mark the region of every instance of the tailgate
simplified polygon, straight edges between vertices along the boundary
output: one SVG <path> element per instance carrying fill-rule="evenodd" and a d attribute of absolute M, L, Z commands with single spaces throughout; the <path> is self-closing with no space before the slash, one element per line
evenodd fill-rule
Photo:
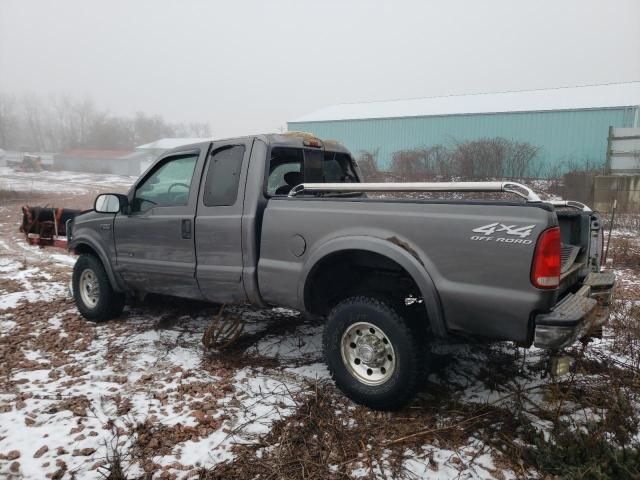
<path fill-rule="evenodd" d="M 600 272 L 602 238 L 602 225 L 599 214 L 590 210 L 565 207 L 556 209 L 561 235 L 561 280 L 559 292 L 561 298 L 566 292 L 575 290 L 591 272 Z"/>

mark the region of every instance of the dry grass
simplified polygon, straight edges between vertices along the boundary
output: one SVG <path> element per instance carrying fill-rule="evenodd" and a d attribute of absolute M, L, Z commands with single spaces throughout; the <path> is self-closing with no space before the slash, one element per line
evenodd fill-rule
<path fill-rule="evenodd" d="M 257 444 L 236 446 L 234 460 L 200 472 L 200 479 L 298 479 L 353 478 L 356 468 L 368 478 L 415 478 L 414 474 L 406 469 L 406 461 L 416 452 L 421 452 L 436 475 L 438 466 L 431 453 L 441 449 L 457 452 L 450 462 L 462 471 L 473 470 L 476 456 L 489 452 L 497 467 L 511 470 L 519 478 L 530 478 L 534 472 L 546 478 L 593 479 L 640 479 L 640 308 L 637 282 L 619 282 L 610 320 L 602 340 L 585 340 L 566 351 L 575 361 L 571 374 L 557 379 L 543 374 L 545 358 L 531 362 L 524 350 L 487 347 L 471 347 L 470 356 L 480 355 L 474 369 L 457 358 L 435 355 L 432 367 L 435 376 L 445 378 L 453 372 L 468 375 L 471 383 L 481 383 L 491 391 L 501 393 L 499 400 L 485 403 L 470 403 L 464 399 L 467 387 L 454 382 L 425 383 L 424 392 L 413 404 L 401 412 L 391 413 L 374 412 L 349 402 L 328 382 L 314 382 L 295 397 L 297 406 L 295 414 L 277 423 Z M 640 277 L 636 240 L 614 237 L 612 247 L 616 260 L 628 264 L 626 274 L 634 278 Z M 476 454 L 467 453 L 471 438 Z M 502 473 L 497 469 L 493 474 L 500 479 Z"/>
<path fill-rule="evenodd" d="M 640 246 L 637 241 L 637 235 L 629 234 L 631 235 L 620 236 L 610 243 L 611 245 L 608 256 L 611 260 L 613 265 L 617 268 L 626 267 L 636 269 L 640 268 Z"/>
<path fill-rule="evenodd" d="M 222 463 L 210 470 L 201 470 L 200 479 L 258 478 L 265 479 L 327 479 L 352 478 L 353 469 L 364 468 L 370 472 L 369 479 L 386 474 L 391 478 L 410 478 L 410 472 L 406 471 L 404 463 L 411 455 L 411 451 L 420 451 L 424 445 L 435 445 L 455 451 L 467 445 L 469 436 L 497 424 L 515 428 L 514 418 L 507 410 L 491 406 L 465 405 L 455 400 L 441 399 L 437 402 L 422 399 L 406 411 L 394 413 L 376 412 L 353 404 L 347 400 L 328 382 L 309 383 L 306 391 L 294 396 L 297 406 L 295 414 L 274 424 L 272 430 L 258 443 L 250 445 L 237 445 L 235 461 Z M 462 466 L 473 462 L 474 458 L 461 454 L 453 463 Z M 431 458 L 430 467 L 435 470 L 437 464 Z"/>
<path fill-rule="evenodd" d="M 640 232 L 640 214 L 634 213 L 616 213 L 614 219 L 614 228 L 619 229 L 625 230 L 631 232 Z M 603 221 L 605 230 L 608 231 L 611 225 L 612 214 L 608 213 L 606 214 L 602 214 Z"/>
<path fill-rule="evenodd" d="M 31 192 L 25 191 L 19 191 L 11 189 L 0 188 L 0 202 L 4 203 L 8 203 L 18 201 L 24 201 L 32 199 L 35 195 Z"/>

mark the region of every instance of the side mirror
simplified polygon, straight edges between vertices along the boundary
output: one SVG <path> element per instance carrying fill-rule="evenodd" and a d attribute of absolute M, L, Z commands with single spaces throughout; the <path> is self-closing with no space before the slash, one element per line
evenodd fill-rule
<path fill-rule="evenodd" d="M 99 213 L 106 213 L 115 214 L 124 210 L 128 205 L 128 200 L 126 196 L 121 194 L 101 194 L 96 197 L 94 205 L 94 210 Z"/>

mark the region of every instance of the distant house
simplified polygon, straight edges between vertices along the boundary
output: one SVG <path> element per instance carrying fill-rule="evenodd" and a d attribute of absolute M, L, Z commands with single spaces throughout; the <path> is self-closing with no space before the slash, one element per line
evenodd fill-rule
<path fill-rule="evenodd" d="M 54 155 L 53 166 L 56 170 L 63 170 L 122 175 L 140 175 L 148 156 L 137 152 L 125 150 L 103 150 L 73 149 Z"/>
<path fill-rule="evenodd" d="M 188 138 L 165 138 L 157 140 L 153 142 L 136 147 L 136 152 L 144 152 L 152 156 L 154 159 L 165 152 L 174 148 L 195 143 L 212 140 L 208 138 Z"/>
<path fill-rule="evenodd" d="M 147 144 L 136 147 L 134 151 L 126 150 L 105 150 L 75 149 L 56 154 L 53 160 L 53 168 L 60 170 L 79 171 L 97 173 L 138 176 L 147 169 L 156 158 L 163 153 L 176 147 L 208 140 L 203 138 L 164 138 Z"/>

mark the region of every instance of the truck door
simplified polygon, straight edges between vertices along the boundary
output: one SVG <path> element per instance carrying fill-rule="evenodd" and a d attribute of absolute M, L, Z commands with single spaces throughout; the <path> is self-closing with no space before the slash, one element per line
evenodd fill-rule
<path fill-rule="evenodd" d="M 114 225 L 117 267 L 128 284 L 143 291 L 193 298 L 201 298 L 195 275 L 194 221 L 200 175 L 206 153 L 195 150 L 168 156 L 157 163 L 136 185 L 130 197 L 130 214 L 117 214 Z"/>
<path fill-rule="evenodd" d="M 208 300 L 221 303 L 229 303 L 246 302 L 247 298 L 242 280 L 243 264 L 242 223 L 244 190 L 252 144 L 252 139 L 246 140 L 241 139 L 227 142 L 217 142 L 213 144 L 204 167 L 197 207 L 197 215 L 195 221 L 195 243 L 197 259 L 196 276 L 202 295 Z"/>

